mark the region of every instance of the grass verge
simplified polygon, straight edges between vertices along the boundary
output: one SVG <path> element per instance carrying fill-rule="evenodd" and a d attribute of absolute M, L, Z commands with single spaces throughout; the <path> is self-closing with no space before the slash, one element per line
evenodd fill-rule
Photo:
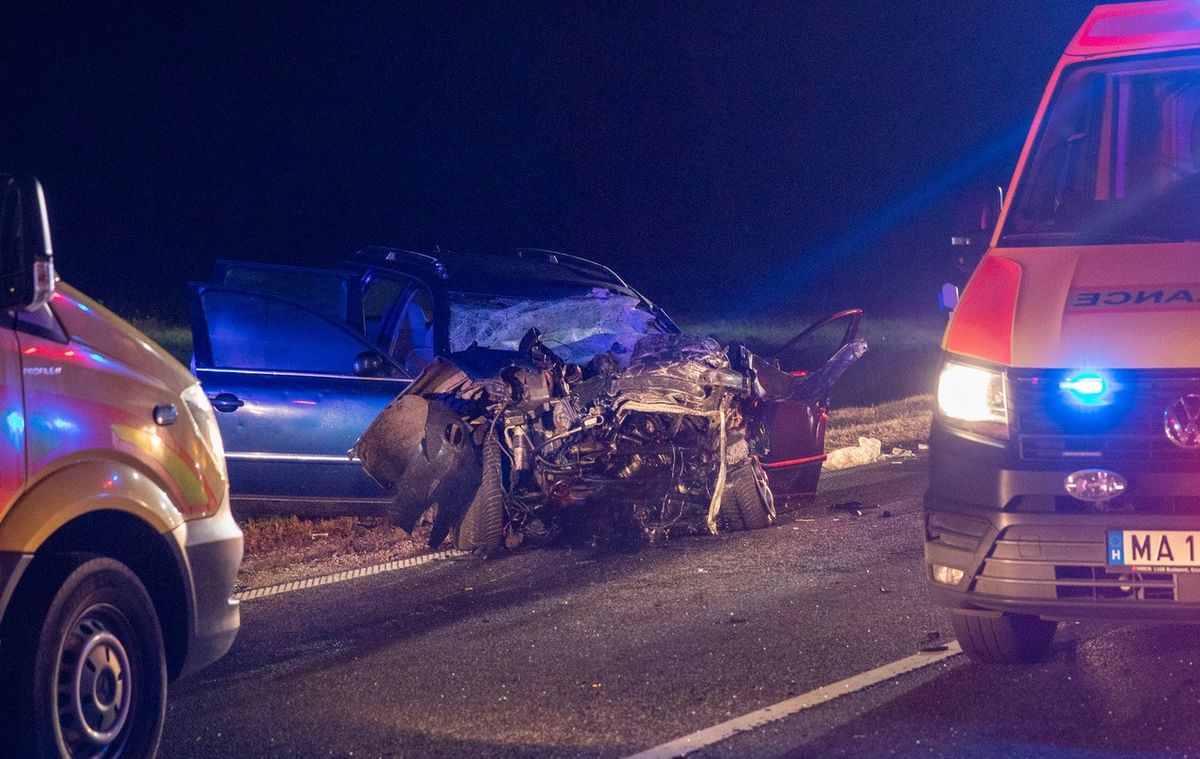
<path fill-rule="evenodd" d="M 916 451 L 920 445 L 927 443 L 932 419 L 933 399 L 932 395 L 919 395 L 874 406 L 838 408 L 831 410 L 826 439 L 827 450 L 856 445 L 859 437 L 871 437 L 880 439 L 884 453 L 890 452 L 894 446 Z"/>

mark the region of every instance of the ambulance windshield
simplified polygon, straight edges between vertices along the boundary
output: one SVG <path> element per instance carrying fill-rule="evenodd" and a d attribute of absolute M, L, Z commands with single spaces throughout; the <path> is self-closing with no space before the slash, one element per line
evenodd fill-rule
<path fill-rule="evenodd" d="M 1034 150 L 1021 179 L 1000 243 L 1009 246 L 1089 245 L 1200 240 L 1200 56 L 1187 55 L 1083 64 L 1068 70 L 1049 109 Z"/>

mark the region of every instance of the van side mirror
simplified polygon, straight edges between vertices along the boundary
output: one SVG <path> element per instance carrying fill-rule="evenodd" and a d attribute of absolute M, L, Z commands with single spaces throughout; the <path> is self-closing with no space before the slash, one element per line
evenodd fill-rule
<path fill-rule="evenodd" d="M 35 177 L 25 174 L 0 174 L 0 308 L 24 308 L 30 310 L 37 308 L 48 302 L 55 289 L 55 276 L 48 218 L 42 186 Z"/>
<path fill-rule="evenodd" d="M 1000 215 L 1004 200 L 1003 188 L 996 186 L 988 186 L 972 191 L 963 196 L 956 211 L 955 226 L 950 241 L 954 266 L 957 271 L 968 276 L 972 273 L 989 246 Z"/>
<path fill-rule="evenodd" d="M 951 312 L 957 307 L 960 295 L 959 287 L 951 283 L 944 283 L 939 291 L 938 300 L 940 310 L 947 313 Z"/>

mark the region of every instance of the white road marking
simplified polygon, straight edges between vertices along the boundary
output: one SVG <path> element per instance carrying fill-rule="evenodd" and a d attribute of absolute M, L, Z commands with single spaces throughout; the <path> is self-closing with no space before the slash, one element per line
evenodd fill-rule
<path fill-rule="evenodd" d="M 440 560 L 468 555 L 466 551 L 446 550 L 357 569 L 349 570 L 328 575 L 298 580 L 266 587 L 251 589 L 234 594 L 234 598 L 240 601 L 256 600 L 294 591 L 324 586 L 412 567 Z"/>
<path fill-rule="evenodd" d="M 946 660 L 963 652 L 957 641 L 951 641 L 946 651 L 917 654 L 794 697 L 638 753 L 627 759 L 668 759 L 679 757 L 725 740 L 741 732 L 752 730 L 769 723 L 856 692 L 888 680 Z"/>

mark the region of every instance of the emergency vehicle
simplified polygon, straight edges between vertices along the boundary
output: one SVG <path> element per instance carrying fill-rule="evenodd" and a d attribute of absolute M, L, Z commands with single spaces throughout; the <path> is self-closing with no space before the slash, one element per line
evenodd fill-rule
<path fill-rule="evenodd" d="M 957 303 L 945 334 L 931 447 L 931 480 L 925 500 L 925 551 L 934 600 L 950 609 L 962 648 L 976 659 L 1000 662 L 1033 662 L 1048 653 L 1058 620 L 1083 618 L 1200 621 L 1200 2 L 1175 0 L 1100 6 L 1093 11 L 1067 49 L 1049 83 L 985 253 Z"/>
<path fill-rule="evenodd" d="M 98 303 L 56 279 L 42 187 L 32 176 L 0 175 L 0 414 L 0 757 L 153 757 L 163 727 L 168 681 L 214 661 L 227 652 L 239 627 L 239 608 L 231 597 L 242 552 L 242 535 L 230 512 L 222 443 L 209 400 L 186 367 Z"/>

